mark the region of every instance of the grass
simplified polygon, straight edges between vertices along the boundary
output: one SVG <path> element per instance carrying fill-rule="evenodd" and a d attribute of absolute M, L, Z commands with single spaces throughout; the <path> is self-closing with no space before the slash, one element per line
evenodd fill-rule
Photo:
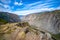
<path fill-rule="evenodd" d="M 0 19 L 0 24 L 2 24 L 9 23 L 7 21 L 1 18 Z"/>

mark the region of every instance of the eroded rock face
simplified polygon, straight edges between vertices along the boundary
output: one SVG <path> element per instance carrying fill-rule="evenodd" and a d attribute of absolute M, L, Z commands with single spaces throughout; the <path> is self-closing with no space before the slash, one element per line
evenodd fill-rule
<path fill-rule="evenodd" d="M 28 15 L 23 18 L 23 21 L 25 21 L 29 22 L 29 24 L 37 27 L 37 29 L 42 30 L 44 30 L 54 34 L 56 34 L 60 33 L 60 10 L 56 10 L 58 11 L 47 12 L 43 13 L 39 13 L 31 14 Z"/>

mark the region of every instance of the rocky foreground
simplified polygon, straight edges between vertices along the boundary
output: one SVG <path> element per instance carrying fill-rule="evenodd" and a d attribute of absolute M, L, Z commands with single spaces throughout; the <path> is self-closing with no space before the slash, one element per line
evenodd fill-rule
<path fill-rule="evenodd" d="M 42 31 L 32 27 L 26 22 L 22 23 L 9 23 L 4 25 L 0 25 L 0 40 L 54 40 L 54 39 L 51 35 L 50 33 Z"/>

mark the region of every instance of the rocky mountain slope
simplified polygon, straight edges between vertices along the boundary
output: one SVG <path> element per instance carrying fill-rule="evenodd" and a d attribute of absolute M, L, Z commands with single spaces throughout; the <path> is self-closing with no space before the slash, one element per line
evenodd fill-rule
<path fill-rule="evenodd" d="M 20 23 L 9 23 L 2 25 L 0 25 L 0 40 L 54 40 L 54 39 L 51 35 L 50 33 L 42 31 L 36 30 L 38 29 L 32 28 L 27 22 L 24 22 Z"/>
<path fill-rule="evenodd" d="M 27 15 L 23 18 L 23 21 L 29 22 L 30 25 L 36 26 L 37 29 L 49 32 L 53 34 L 57 34 L 60 33 L 60 10 L 54 10 L 56 11 L 48 12 L 35 13 Z"/>
<path fill-rule="evenodd" d="M 19 16 L 18 15 L 6 12 L 0 12 L 0 19 L 6 20 L 8 22 L 19 22 L 20 20 Z"/>

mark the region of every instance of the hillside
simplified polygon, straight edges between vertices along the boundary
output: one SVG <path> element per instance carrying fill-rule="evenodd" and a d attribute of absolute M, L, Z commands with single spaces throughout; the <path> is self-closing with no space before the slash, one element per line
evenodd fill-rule
<path fill-rule="evenodd" d="M 29 22 L 29 24 L 37 27 L 37 29 L 45 31 L 47 31 L 53 34 L 57 34 L 60 33 L 60 10 L 54 10 L 56 11 L 47 12 L 35 13 L 27 15 L 23 18 L 23 21 Z"/>
<path fill-rule="evenodd" d="M 8 22 L 19 22 L 20 20 L 19 16 L 18 15 L 6 12 L 0 12 L 0 19 L 2 19 Z"/>

